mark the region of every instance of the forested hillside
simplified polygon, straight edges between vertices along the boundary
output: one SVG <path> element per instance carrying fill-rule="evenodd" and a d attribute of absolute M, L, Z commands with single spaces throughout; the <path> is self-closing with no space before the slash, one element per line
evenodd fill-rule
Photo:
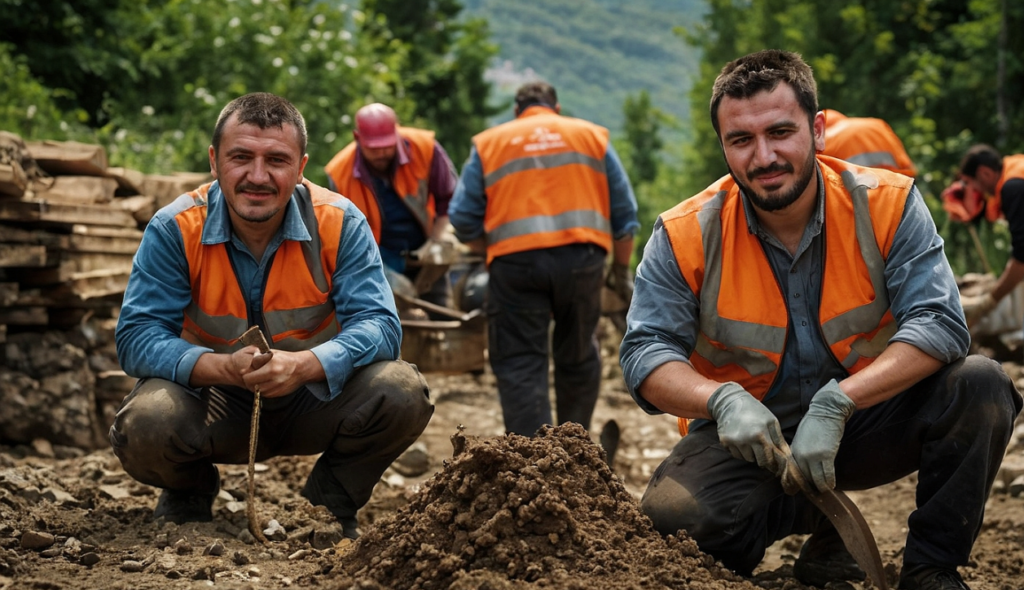
<path fill-rule="evenodd" d="M 592 120 L 617 131 L 622 128 L 622 105 L 626 96 L 647 89 L 654 106 L 683 121 L 687 119 L 689 110 L 687 92 L 698 67 L 699 52 L 673 33 L 674 27 L 691 27 L 700 22 L 706 3 L 701 0 L 551 0 L 465 0 L 465 14 L 486 19 L 490 24 L 491 40 L 499 46 L 499 61 L 486 73 L 494 85 L 495 97 L 508 99 L 521 82 L 538 76 L 555 85 L 566 113 Z M 497 118 L 504 120 L 512 117 L 508 109 Z"/>

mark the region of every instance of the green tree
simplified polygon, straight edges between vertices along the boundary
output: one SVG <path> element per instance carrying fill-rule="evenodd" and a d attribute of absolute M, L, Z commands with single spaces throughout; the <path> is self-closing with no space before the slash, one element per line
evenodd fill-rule
<path fill-rule="evenodd" d="M 666 120 L 666 114 L 652 106 L 650 96 L 646 90 L 641 90 L 636 97 L 628 95 L 623 103 L 624 123 L 624 131 L 629 152 L 625 156 L 630 177 L 634 184 L 649 183 L 655 179 L 658 173 L 660 154 L 664 144 L 660 134 L 662 122 Z"/>
<path fill-rule="evenodd" d="M 486 128 L 488 119 L 506 107 L 489 105 L 491 84 L 484 79 L 484 72 L 499 49 L 490 42 L 487 23 L 479 19 L 459 20 L 463 5 L 457 0 L 363 0 L 362 6 L 367 16 L 359 31 L 382 52 L 399 56 L 390 94 L 407 98 L 407 102 L 393 106 L 405 123 L 422 125 L 434 130 L 456 164 L 463 162 L 468 156 L 472 135 Z M 374 94 L 374 100 L 387 101 Z"/>

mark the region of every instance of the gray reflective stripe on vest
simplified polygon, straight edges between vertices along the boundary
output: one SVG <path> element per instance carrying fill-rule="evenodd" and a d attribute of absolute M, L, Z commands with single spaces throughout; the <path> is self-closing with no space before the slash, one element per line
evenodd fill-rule
<path fill-rule="evenodd" d="M 873 167 L 882 167 L 887 166 L 895 168 L 898 167 L 897 163 L 894 157 L 890 152 L 884 151 L 877 151 L 858 154 L 845 159 L 850 163 L 862 166 Z"/>
<path fill-rule="evenodd" d="M 297 330 L 311 333 L 315 330 L 329 317 L 334 316 L 335 310 L 332 300 L 329 300 L 322 304 L 315 306 L 286 310 L 269 311 L 264 313 L 268 330 L 273 334 L 282 334 L 286 332 Z M 323 337 L 323 342 L 336 335 L 338 330 L 325 329 L 326 334 L 318 334 L 314 339 Z M 310 343 L 313 339 L 303 339 L 298 342 Z M 274 348 L 280 348 L 282 343 L 276 342 Z"/>
<path fill-rule="evenodd" d="M 851 196 L 854 208 L 855 230 L 861 256 L 866 265 L 875 296 L 874 301 L 848 311 L 824 323 L 821 328 L 826 341 L 829 346 L 847 338 L 870 331 L 878 326 L 890 306 L 885 280 L 885 263 L 876 241 L 870 214 L 867 189 L 877 187 L 878 179 L 869 173 L 859 176 L 850 171 L 842 171 L 844 185 Z M 887 346 L 889 338 L 896 330 L 895 321 L 870 341 L 860 337 L 854 342 L 851 352 L 842 362 L 845 368 L 851 368 L 862 356 L 875 357 Z"/>
<path fill-rule="evenodd" d="M 575 228 L 584 228 L 593 229 L 610 234 L 611 230 L 610 221 L 602 216 L 599 212 L 591 210 L 574 210 L 551 216 L 534 216 L 513 221 L 500 225 L 488 232 L 486 236 L 488 245 L 491 246 L 504 240 L 530 234 L 556 231 Z"/>
<path fill-rule="evenodd" d="M 336 320 L 322 331 L 317 333 L 312 337 L 308 339 L 302 339 L 289 337 L 274 343 L 273 347 L 277 349 L 294 352 L 307 350 L 331 340 L 340 331 Z"/>
<path fill-rule="evenodd" d="M 203 331 L 215 338 L 227 341 L 237 339 L 248 327 L 246 319 L 229 315 L 219 316 L 211 316 L 202 311 L 196 302 L 191 300 L 184 311 L 185 315 Z"/>
<path fill-rule="evenodd" d="M 296 199 L 301 218 L 311 237 L 311 242 L 300 242 L 306 264 L 310 272 L 317 289 L 323 293 L 327 292 L 330 288 L 320 254 L 322 247 L 321 238 L 319 232 L 319 225 L 315 215 L 315 211 L 310 193 L 304 185 L 297 185 L 301 198 Z M 271 333 L 279 333 L 273 329 Z"/>
<path fill-rule="evenodd" d="M 705 274 L 700 297 L 701 306 L 700 317 L 701 332 L 696 343 L 696 352 L 716 366 L 736 363 L 754 377 L 777 370 L 777 365 L 763 353 L 758 352 L 763 350 L 778 354 L 782 353 L 786 337 L 786 328 L 776 327 L 718 317 L 717 304 L 721 291 L 722 243 L 721 210 L 727 191 L 720 191 L 704 205 L 698 215 L 703 242 L 705 262 Z M 711 345 L 708 340 L 727 344 L 730 350 L 724 350 Z"/>
<path fill-rule="evenodd" d="M 553 154 L 536 156 L 530 156 L 511 160 L 485 176 L 484 181 L 485 189 L 489 188 L 508 175 L 532 169 L 548 169 L 573 164 L 581 164 L 589 167 L 602 174 L 606 173 L 605 163 L 603 159 L 599 159 L 577 152 L 566 152 Z"/>

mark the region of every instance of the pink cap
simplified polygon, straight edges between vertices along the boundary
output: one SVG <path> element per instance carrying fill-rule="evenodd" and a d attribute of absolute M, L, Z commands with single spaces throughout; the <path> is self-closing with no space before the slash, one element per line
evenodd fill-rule
<path fill-rule="evenodd" d="M 392 108 L 380 103 L 373 103 L 362 107 L 357 112 L 355 118 L 356 127 L 354 133 L 356 138 L 362 146 L 369 148 L 376 148 L 389 147 L 395 145 L 399 138 L 397 131 L 397 117 Z"/>

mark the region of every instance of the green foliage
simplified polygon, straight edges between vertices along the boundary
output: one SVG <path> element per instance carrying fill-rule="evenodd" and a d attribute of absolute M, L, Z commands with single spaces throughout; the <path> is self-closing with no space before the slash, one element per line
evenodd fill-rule
<path fill-rule="evenodd" d="M 81 126 L 74 123 L 88 118 L 83 110 L 72 111 L 66 115 L 57 105 L 62 93 L 43 86 L 39 81 L 32 76 L 24 56 L 12 55 L 9 45 L 0 44 L 0 72 L 4 72 L 0 79 L 0 129 L 11 131 L 25 137 L 47 137 L 57 139 L 64 139 L 74 130 L 81 131 Z"/>
<path fill-rule="evenodd" d="M 556 87 L 564 114 L 584 118 L 617 131 L 623 123 L 621 106 L 627 95 L 646 89 L 653 104 L 680 120 L 688 119 L 688 107 L 685 98 L 691 75 L 696 67 L 698 53 L 673 36 L 672 27 L 698 19 L 703 4 L 701 0 L 520 0 L 514 3 L 501 0 L 465 0 L 467 13 L 490 20 L 495 41 L 501 46 L 501 63 L 490 72 L 499 98 L 510 98 L 520 84 L 533 79 L 545 79 Z M 509 120 L 512 115 L 510 108 L 500 120 Z"/>
<path fill-rule="evenodd" d="M 402 58 L 395 64 L 395 78 L 391 92 L 407 99 L 403 105 L 395 107 L 403 122 L 435 130 L 438 139 L 456 164 L 463 162 L 468 156 L 472 136 L 487 127 L 487 121 L 500 110 L 488 104 L 491 86 L 484 78 L 484 73 L 499 48 L 490 42 L 487 22 L 480 19 L 458 20 L 464 6 L 457 0 L 363 0 L 363 6 L 367 16 L 359 30 L 382 54 L 390 52 Z"/>

